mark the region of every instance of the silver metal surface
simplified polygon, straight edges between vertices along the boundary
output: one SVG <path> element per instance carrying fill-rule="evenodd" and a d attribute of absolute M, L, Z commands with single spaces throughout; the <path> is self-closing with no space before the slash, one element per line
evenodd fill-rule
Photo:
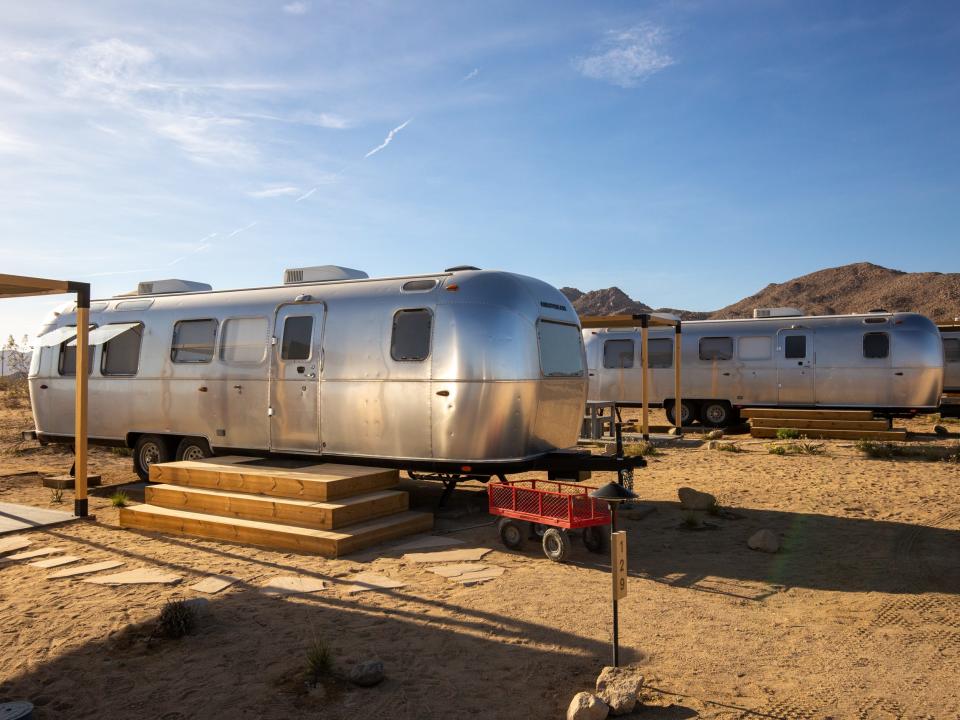
<path fill-rule="evenodd" d="M 738 320 L 688 321 L 682 324 L 682 399 L 695 401 L 725 400 L 734 406 L 844 407 L 895 410 L 934 410 L 938 405 L 944 381 L 943 347 L 935 324 L 926 317 L 912 313 L 871 313 L 867 315 L 795 317 Z M 583 330 L 590 378 L 588 400 L 639 403 L 641 398 L 640 330 Z M 604 368 L 603 343 L 609 339 L 633 338 L 635 347 L 633 368 Z M 651 402 L 658 404 L 673 399 L 673 367 L 649 369 Z M 730 360 L 701 360 L 699 351 L 700 339 L 707 337 L 731 337 L 735 352 Z M 874 331 L 889 334 L 889 352 L 886 358 L 864 358 L 863 335 Z M 806 351 L 803 357 L 787 358 L 785 346 L 787 336 L 806 336 Z M 672 338 L 671 330 L 651 329 L 650 338 Z M 768 357 L 754 351 L 770 343 Z"/>
<path fill-rule="evenodd" d="M 945 362 L 944 377 L 944 390 L 952 392 L 960 392 L 960 360 L 955 360 L 951 362 Z M 943 340 L 952 339 L 960 343 L 960 331 L 951 331 L 942 331 L 942 336 Z"/>
<path fill-rule="evenodd" d="M 205 438 L 211 447 L 460 463 L 526 460 L 576 443 L 587 389 L 586 366 L 578 377 L 543 377 L 538 341 L 538 321 L 560 322 L 574 326 L 572 353 L 583 355 L 578 318 L 566 298 L 552 286 L 535 279 L 503 272 L 467 270 L 424 276 L 294 284 L 265 288 L 158 295 L 129 310 L 129 299 L 114 298 L 98 302 L 90 324 L 143 323 L 143 339 L 135 377 L 104 376 L 100 370 L 104 345 L 94 345 L 90 385 L 90 437 L 105 441 L 128 441 L 142 432 Z M 73 378 L 58 375 L 59 345 L 43 349 L 29 378 L 37 431 L 45 436 L 72 436 Z M 391 335 L 397 310 L 427 309 L 433 314 L 429 354 L 424 361 L 395 360 L 391 353 Z M 171 357 L 171 339 L 178 320 L 216 319 L 217 345 L 209 362 L 175 363 Z M 261 361 L 233 362 L 224 351 L 225 322 L 242 318 L 264 318 L 267 329 Z M 315 317 L 311 355 L 305 360 L 282 359 L 283 323 L 287 317 L 305 314 Z M 75 323 L 72 306 L 66 306 L 46 323 L 40 334 Z"/>

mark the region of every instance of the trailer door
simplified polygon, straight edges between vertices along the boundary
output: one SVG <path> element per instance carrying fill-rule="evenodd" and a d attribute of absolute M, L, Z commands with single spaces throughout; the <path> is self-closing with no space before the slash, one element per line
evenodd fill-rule
<path fill-rule="evenodd" d="M 777 348 L 776 352 L 778 373 L 778 403 L 785 405 L 815 405 L 814 374 L 814 333 L 808 329 L 780 330 L 777 339 Z"/>
<path fill-rule="evenodd" d="M 270 416 L 270 450 L 277 452 L 320 452 L 320 417 L 319 412 L 320 374 L 322 370 L 322 341 L 325 311 L 323 303 L 299 303 L 282 306 L 277 310 L 274 334 L 275 340 L 271 367 Z"/>

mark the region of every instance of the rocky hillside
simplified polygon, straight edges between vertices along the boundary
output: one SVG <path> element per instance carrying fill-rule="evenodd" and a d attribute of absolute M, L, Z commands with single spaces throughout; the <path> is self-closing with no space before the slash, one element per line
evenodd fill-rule
<path fill-rule="evenodd" d="M 868 263 L 857 263 L 822 270 L 779 284 L 771 284 L 754 294 L 719 310 L 703 312 L 658 307 L 655 311 L 676 313 L 683 319 L 728 318 L 751 317 L 754 308 L 788 306 L 797 307 L 810 314 L 841 314 L 867 311 L 880 308 L 892 311 L 917 311 L 939 322 L 951 322 L 960 315 L 960 273 L 939 273 L 935 272 L 909 273 Z M 581 315 L 629 314 L 650 311 L 650 306 L 631 298 L 617 287 L 587 292 L 568 287 L 560 289 Z"/>

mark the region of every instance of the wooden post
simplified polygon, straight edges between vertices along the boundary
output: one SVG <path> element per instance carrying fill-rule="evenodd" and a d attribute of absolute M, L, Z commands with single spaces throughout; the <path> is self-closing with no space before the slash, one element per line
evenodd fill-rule
<path fill-rule="evenodd" d="M 678 436 L 682 435 L 682 409 L 681 386 L 681 323 L 679 320 L 675 327 L 674 362 L 675 404 L 674 403 L 675 424 Z"/>
<path fill-rule="evenodd" d="M 649 440 L 649 407 L 648 403 L 649 393 L 648 360 L 648 345 L 649 323 L 649 316 L 645 314 L 641 316 L 641 346 L 642 396 L 642 436 L 644 440 Z"/>
<path fill-rule="evenodd" d="M 75 411 L 75 491 L 74 514 L 78 517 L 86 517 L 88 513 L 87 484 L 87 413 L 88 409 L 87 400 L 89 353 L 88 337 L 89 333 L 89 284 L 77 290 L 78 301 L 76 314 L 77 330 L 76 340 Z"/>

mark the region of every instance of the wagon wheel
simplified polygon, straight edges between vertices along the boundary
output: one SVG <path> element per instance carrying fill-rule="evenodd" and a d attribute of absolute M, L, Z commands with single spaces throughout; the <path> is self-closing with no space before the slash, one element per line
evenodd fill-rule
<path fill-rule="evenodd" d="M 514 550 L 520 550 L 524 544 L 525 539 L 521 523 L 508 518 L 502 518 L 498 524 L 498 530 L 502 543 L 508 548 Z"/>
<path fill-rule="evenodd" d="M 545 555 L 550 559 L 556 562 L 561 562 L 565 561 L 571 550 L 571 543 L 568 534 L 559 528 L 551 527 L 544 532 L 542 543 Z"/>
<path fill-rule="evenodd" d="M 607 536 L 604 530 L 603 526 L 588 526 L 583 529 L 583 540 L 584 544 L 588 550 L 593 553 L 600 554 L 605 552 L 607 543 Z"/>

